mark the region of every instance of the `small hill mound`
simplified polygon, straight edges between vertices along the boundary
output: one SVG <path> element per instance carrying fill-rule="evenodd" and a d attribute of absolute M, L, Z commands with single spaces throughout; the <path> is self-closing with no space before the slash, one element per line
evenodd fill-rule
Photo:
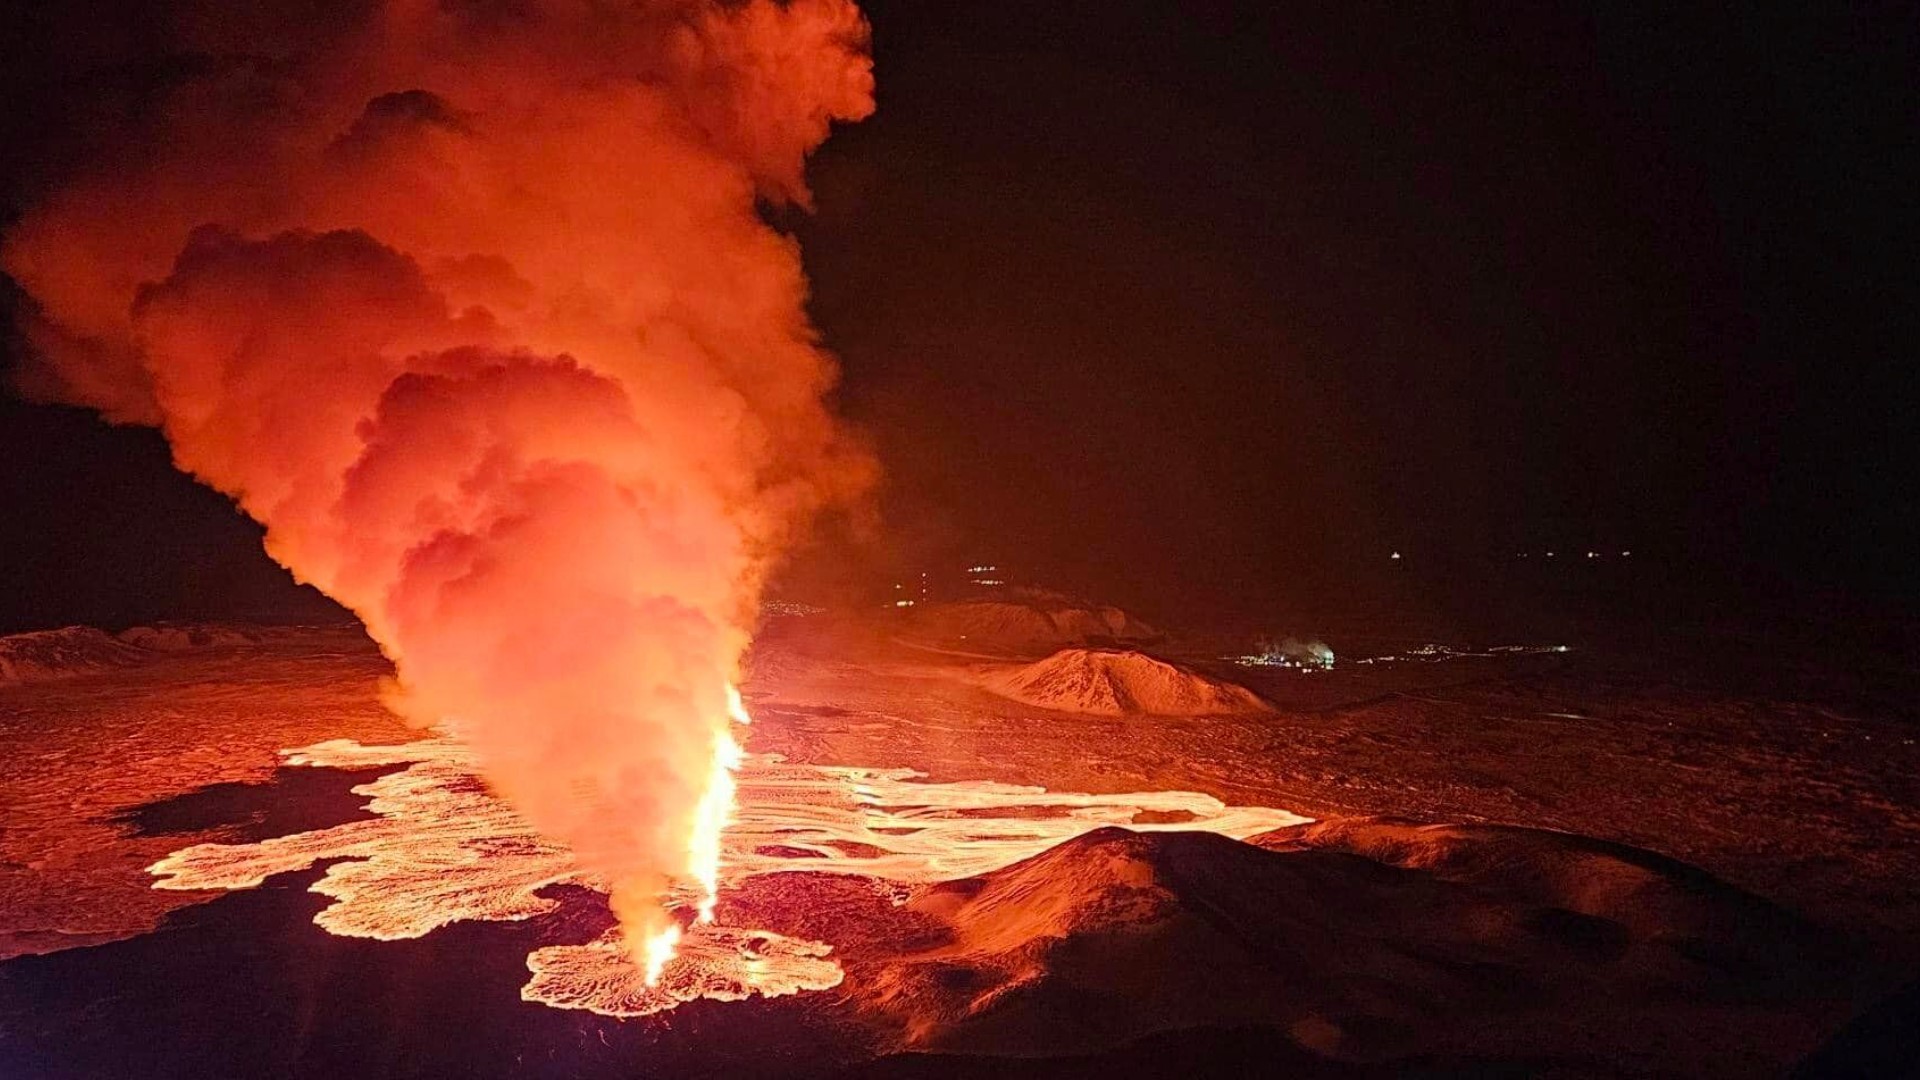
<path fill-rule="evenodd" d="M 30 632 L 0 637 L 0 686 L 46 681 L 135 665 L 150 657 L 147 651 L 93 627 L 73 626 L 60 629 Z"/>
<path fill-rule="evenodd" d="M 145 649 L 166 652 L 178 652 L 201 648 L 242 646 L 259 644 L 265 635 L 258 631 L 230 626 L 205 624 L 197 625 L 160 624 L 152 626 L 135 626 L 116 635 L 120 641 Z"/>
<path fill-rule="evenodd" d="M 93 627 L 77 626 L 0 637 L 0 686 L 48 681 L 134 666 L 157 659 L 158 655 L 200 649 L 251 646 L 264 643 L 282 630 L 214 624 L 163 624 L 136 626 L 114 635 Z"/>
<path fill-rule="evenodd" d="M 931 887 L 908 904 L 912 913 L 946 928 L 935 946 L 889 961 L 863 983 L 871 1007 L 901 1023 L 907 1047 L 920 1051 L 1041 1056 L 1087 1053 L 1167 1030 L 1261 1027 L 1279 1041 L 1343 1063 L 1448 1058 L 1514 1063 L 1579 1065 L 1571 1075 L 1763 1076 L 1778 1073 L 1833 1026 L 1843 955 L 1815 927 L 1689 867 L 1643 852 L 1545 831 L 1415 826 L 1364 820 L 1302 826 L 1268 835 L 1265 848 L 1209 833 L 1098 829 L 1000 871 Z"/>
<path fill-rule="evenodd" d="M 1161 638 L 1161 632 L 1117 607 L 1080 604 L 1063 597 L 1037 592 L 1030 595 L 1011 594 L 1000 598 L 931 604 L 911 609 L 907 617 L 909 630 L 917 637 L 967 649 L 1033 654 L 1067 646 L 1149 642 Z"/>
<path fill-rule="evenodd" d="M 1087 715 L 1114 716 L 1140 714 L 1178 716 L 1241 714 L 1270 711 L 1268 705 L 1250 690 L 1135 651 L 1068 648 L 1028 665 L 990 671 L 981 677 L 982 686 L 1005 697 L 1038 707 Z"/>

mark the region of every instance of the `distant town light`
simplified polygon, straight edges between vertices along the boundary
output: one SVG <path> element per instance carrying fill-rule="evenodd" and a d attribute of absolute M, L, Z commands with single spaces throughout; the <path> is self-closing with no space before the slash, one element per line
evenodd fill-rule
<path fill-rule="evenodd" d="M 1392 551 L 1390 558 L 1393 560 L 1398 560 L 1402 559 L 1401 553 L 1397 551 Z"/>
<path fill-rule="evenodd" d="M 915 606 L 915 601 L 911 599 L 903 599 L 895 601 L 894 606 L 902 608 Z"/>
<path fill-rule="evenodd" d="M 825 611 L 824 607 L 797 602 L 795 601 L 764 601 L 760 609 L 769 616 L 800 617 L 819 614 Z"/>

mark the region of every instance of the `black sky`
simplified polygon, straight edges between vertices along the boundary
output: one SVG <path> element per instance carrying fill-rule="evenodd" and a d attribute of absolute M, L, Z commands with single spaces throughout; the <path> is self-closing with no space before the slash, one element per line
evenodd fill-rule
<path fill-rule="evenodd" d="M 1396 549 L 1435 574 L 1484 575 L 1521 552 L 1630 549 L 1686 578 L 1777 590 L 1830 588 L 1888 604 L 1911 593 L 1917 530 L 1909 357 L 1915 340 L 1916 8 L 1904 5 L 1596 13 L 1574 6 L 1337 5 L 869 0 L 881 98 L 876 117 L 838 133 L 815 161 L 817 215 L 778 217 L 804 241 L 820 326 L 845 363 L 844 408 L 872 432 L 889 472 L 882 558 L 903 566 L 986 555 L 1060 582 L 1164 608 L 1173 596 L 1274 604 L 1367 577 Z M 100 428 L 79 414 L 9 402 L 0 408 L 0 620 L 10 624 L 307 609 L 257 550 L 257 530 L 169 470 L 157 436 Z M 80 50 L 88 30 L 30 19 L 15 34 L 8 187 L 15 209 L 58 165 L 49 128 L 151 51 L 134 33 Z"/>

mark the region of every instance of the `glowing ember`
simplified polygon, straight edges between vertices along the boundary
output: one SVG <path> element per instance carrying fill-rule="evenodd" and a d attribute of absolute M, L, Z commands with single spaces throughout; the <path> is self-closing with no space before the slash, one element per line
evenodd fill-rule
<path fill-rule="evenodd" d="M 706 919 L 686 928 L 671 922 L 630 954 L 617 930 L 588 943 L 544 947 L 530 955 L 525 1000 L 619 1016 L 648 1015 L 697 998 L 732 1000 L 831 988 L 843 977 L 828 945 L 725 924 L 725 912 L 706 903 L 724 885 L 762 874 L 801 871 L 857 875 L 908 887 L 998 870 L 1103 825 L 1145 830 L 1207 830 L 1239 838 L 1307 821 L 1283 810 L 1230 806 L 1202 793 L 1173 791 L 1094 795 L 991 782 L 925 783 L 914 770 L 792 764 L 774 755 L 746 755 L 729 739 L 733 757 L 716 756 L 715 771 L 738 798 L 731 822 L 720 812 L 710 880 L 690 873 L 667 906 L 701 911 Z M 554 911 L 558 903 L 539 894 L 551 885 L 568 884 L 609 891 L 569 850 L 543 837 L 477 781 L 474 754 L 460 742 L 441 738 L 386 747 L 338 740 L 286 753 L 288 764 L 343 768 L 405 763 L 407 767 L 357 787 L 375 818 L 248 844 L 201 844 L 176 852 L 152 866 L 157 889 L 250 889 L 271 876 L 334 860 L 312 890 L 335 900 L 314 921 L 331 934 L 386 939 L 418 937 L 454 921 L 521 920 Z"/>

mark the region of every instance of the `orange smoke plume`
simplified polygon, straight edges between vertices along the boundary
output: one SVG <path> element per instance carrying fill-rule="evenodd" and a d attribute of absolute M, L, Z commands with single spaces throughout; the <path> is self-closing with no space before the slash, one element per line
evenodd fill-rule
<path fill-rule="evenodd" d="M 26 389 L 165 430 L 177 463 L 264 523 L 273 557 L 357 613 L 397 666 L 394 706 L 421 723 L 447 723 L 475 748 L 497 790 L 610 884 L 630 942 L 671 942 L 661 896 L 671 881 L 694 878 L 709 909 L 717 832 L 738 751 L 728 731 L 737 669 L 769 564 L 816 510 L 856 498 L 873 479 L 872 461 L 822 404 L 836 374 L 804 312 L 806 284 L 795 243 L 760 219 L 757 201 L 806 203 L 803 163 L 834 123 L 872 111 L 866 24 L 851 0 L 453 2 L 389 0 L 352 25 L 277 26 L 255 9 L 180 10 L 180 48 L 204 59 L 155 106 L 100 141 L 112 146 L 18 223 L 5 240 L 4 265 L 38 303 Z"/>

